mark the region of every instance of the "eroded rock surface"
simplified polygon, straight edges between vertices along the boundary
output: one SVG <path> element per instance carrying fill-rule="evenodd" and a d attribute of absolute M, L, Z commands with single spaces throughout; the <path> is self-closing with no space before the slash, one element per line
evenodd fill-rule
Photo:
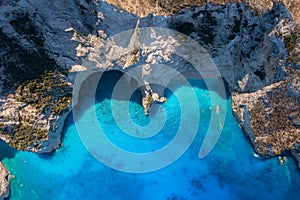
<path fill-rule="evenodd" d="M 5 199 L 9 197 L 10 190 L 9 181 L 9 173 L 5 166 L 4 166 L 2 162 L 0 162 L 0 199 Z"/>
<path fill-rule="evenodd" d="M 258 152 L 265 155 L 275 155 L 298 146 L 299 131 L 297 110 L 299 103 L 295 94 L 299 93 L 297 80 L 298 72 L 295 66 L 289 66 L 287 61 L 299 62 L 298 54 L 299 40 L 292 34 L 297 30 L 289 12 L 283 4 L 275 3 L 272 8 L 260 16 L 244 3 L 238 3 L 217 5 L 207 4 L 203 6 L 180 11 L 177 15 L 166 17 L 143 14 L 144 18 L 125 12 L 102 1 L 66 0 L 43 1 L 30 0 L 10 1 L 6 0 L 0 3 L 0 55 L 1 72 L 0 137 L 15 147 L 26 151 L 45 152 L 57 148 L 60 142 L 60 132 L 65 118 L 70 108 L 72 82 L 77 71 L 87 70 L 86 61 L 93 61 L 95 70 L 118 70 L 127 72 L 134 66 L 146 64 L 137 74 L 137 80 L 142 87 L 143 103 L 146 113 L 153 102 L 165 101 L 163 91 L 165 87 L 158 87 L 148 84 L 152 79 L 158 79 L 167 85 L 167 74 L 162 67 L 154 69 L 151 65 L 156 64 L 168 65 L 182 73 L 195 70 L 189 63 L 173 55 L 175 45 L 184 45 L 185 36 L 166 38 L 153 37 L 155 41 L 146 48 L 140 45 L 143 37 L 136 28 L 153 26 L 174 29 L 196 40 L 209 54 L 217 66 L 221 75 L 228 84 L 230 91 L 234 93 L 233 100 L 234 111 L 239 122 L 250 136 Z M 130 42 L 126 47 L 107 42 L 106 39 L 126 30 L 133 30 L 129 36 Z M 289 103 L 287 107 L 288 115 L 281 113 L 282 106 L 277 102 L 279 97 L 283 101 Z M 262 125 L 254 120 L 260 117 L 268 124 Z M 293 55 L 289 61 L 287 55 Z M 277 119 L 281 123 L 274 124 Z M 263 146 L 268 146 L 264 151 Z M 209 73 L 209 67 L 205 70 Z M 149 5 L 154 3 L 150 0 Z"/>
<path fill-rule="evenodd" d="M 286 80 L 278 82 L 252 93 L 240 94 L 232 94 L 232 107 L 237 119 L 241 125 L 247 132 L 258 153 L 262 155 L 279 155 L 285 151 L 297 148 L 300 143 L 300 103 L 299 88 L 295 86 L 299 85 L 300 79 L 300 71 L 296 69 L 290 69 L 289 76 Z"/>

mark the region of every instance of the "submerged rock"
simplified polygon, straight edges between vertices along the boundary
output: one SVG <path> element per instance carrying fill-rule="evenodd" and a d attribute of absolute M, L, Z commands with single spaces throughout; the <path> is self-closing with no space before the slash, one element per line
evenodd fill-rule
<path fill-rule="evenodd" d="M 5 199 L 9 197 L 10 192 L 9 177 L 9 173 L 5 166 L 4 166 L 2 162 L 0 162 L 0 199 Z"/>

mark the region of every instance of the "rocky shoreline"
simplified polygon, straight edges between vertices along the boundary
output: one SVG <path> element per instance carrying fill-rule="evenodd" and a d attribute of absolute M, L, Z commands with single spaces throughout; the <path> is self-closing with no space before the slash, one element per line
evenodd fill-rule
<path fill-rule="evenodd" d="M 257 153 L 264 156 L 275 156 L 289 150 L 300 164 L 300 112 L 300 91 L 299 69 L 300 59 L 300 41 L 295 22 L 285 5 L 275 2 L 272 8 L 260 16 L 245 3 L 229 3 L 218 5 L 208 4 L 204 6 L 183 10 L 169 17 L 148 15 L 149 10 L 143 11 L 141 16 L 131 14 L 110 5 L 102 1 L 69 0 L 62 2 L 57 0 L 42 3 L 34 0 L 21 0 L 17 2 L 5 1 L 0 3 L 0 61 L 2 74 L 0 78 L 0 138 L 19 150 L 38 152 L 49 152 L 59 148 L 63 124 L 71 108 L 73 75 L 80 71 L 86 70 L 83 61 L 91 59 L 99 54 L 99 48 L 105 39 L 126 30 L 150 26 L 174 29 L 189 36 L 201 44 L 216 64 L 232 95 L 232 108 L 237 121 L 249 136 Z M 190 64 L 172 56 L 171 49 L 158 49 L 154 46 L 146 50 L 136 47 L 139 37 L 133 31 L 132 44 L 127 53 L 121 52 L 122 48 L 104 43 L 106 50 L 117 50 L 123 55 L 109 54 L 115 60 L 111 63 L 108 57 L 97 61 L 100 67 L 94 70 L 118 70 L 126 72 L 130 66 L 155 62 L 165 64 L 171 59 L 177 64 L 173 67 L 180 72 L 194 76 Z M 147 85 L 147 79 L 155 78 L 164 79 L 164 71 L 149 68 L 142 73 L 140 80 L 146 84 L 141 93 L 144 95 L 143 104 L 146 112 L 154 101 L 164 102 L 163 89 Z M 166 44 L 165 40 L 157 38 L 159 44 Z M 296 12 L 292 16 L 298 16 Z"/>
<path fill-rule="evenodd" d="M 252 93 L 238 94 L 232 94 L 232 105 L 233 111 L 239 123 L 250 137 L 250 139 L 254 146 L 257 153 L 261 155 L 271 156 L 280 155 L 285 151 L 291 150 L 296 151 L 297 146 L 300 144 L 300 137 L 299 139 L 300 131 L 300 98 L 298 85 L 300 82 L 300 69 L 289 69 L 293 71 L 290 72 L 288 77 L 283 81 L 278 82 Z M 293 155 L 299 160 L 298 156 L 295 152 Z"/>
<path fill-rule="evenodd" d="M 10 193 L 9 178 L 9 173 L 5 166 L 4 166 L 2 162 L 0 162 L 0 198 L 1 200 L 4 199 L 8 198 Z"/>

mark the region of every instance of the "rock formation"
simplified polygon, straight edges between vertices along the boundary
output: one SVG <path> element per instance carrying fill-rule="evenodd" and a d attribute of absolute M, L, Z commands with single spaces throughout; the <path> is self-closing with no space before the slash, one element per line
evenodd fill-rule
<path fill-rule="evenodd" d="M 249 135 L 257 151 L 263 155 L 276 155 L 285 150 L 299 148 L 299 126 L 298 111 L 299 105 L 298 96 L 299 70 L 294 63 L 299 62 L 299 38 L 294 33 L 297 29 L 291 15 L 283 4 L 275 3 L 272 8 L 260 16 L 246 4 L 239 3 L 216 5 L 210 4 L 181 11 L 170 17 L 147 15 L 150 11 L 144 11 L 144 18 L 125 12 L 102 1 L 67 0 L 62 2 L 57 0 L 43 2 L 32 0 L 9 1 L 0 2 L 0 62 L 1 66 L 0 111 L 0 138 L 18 149 L 37 152 L 48 152 L 59 147 L 60 141 L 60 134 L 64 120 L 70 110 L 73 72 L 85 70 L 83 60 L 88 60 L 99 55 L 99 45 L 103 44 L 107 51 L 118 50 L 111 54 L 113 62 L 106 58 L 98 60 L 100 70 L 118 69 L 125 72 L 132 66 L 154 61 L 162 65 L 175 60 L 177 64 L 172 66 L 180 72 L 193 70 L 189 64 L 171 55 L 169 50 L 158 49 L 154 46 L 145 51 L 136 46 L 139 36 L 133 31 L 131 46 L 125 49 L 104 43 L 105 39 L 126 30 L 149 26 L 171 28 L 189 36 L 200 43 L 214 60 L 233 95 L 233 109 L 240 124 Z M 143 103 L 146 112 L 154 101 L 165 101 L 163 94 L 163 87 L 155 87 L 147 84 L 147 80 L 152 78 L 163 79 L 161 71 L 149 70 L 146 65 L 138 80 L 144 85 L 142 92 L 144 96 Z M 159 15 L 163 5 L 157 5 Z M 152 5 L 155 1 L 147 1 L 147 5 Z M 284 106 L 277 101 L 287 102 Z M 284 115 L 282 110 L 288 111 Z M 293 149 L 294 155 L 298 155 Z"/>
<path fill-rule="evenodd" d="M 1 67 L 0 110 L 1 114 L 0 123 L 0 138 L 4 140 L 17 149 L 30 151 L 45 152 L 51 151 L 59 146 L 60 142 L 60 132 L 62 128 L 62 119 L 66 117 L 70 106 L 71 98 L 71 85 L 66 78 L 63 66 L 59 66 L 56 62 L 48 53 L 45 42 L 45 31 L 37 21 L 40 20 L 34 13 L 35 8 L 29 7 L 29 2 L 25 1 L 19 5 L 15 2 L 8 1 L 1 3 L 1 17 L 0 36 Z"/>
<path fill-rule="evenodd" d="M 262 155 L 273 156 L 290 150 L 300 165 L 300 72 L 299 1 L 282 0 L 292 12 L 292 16 L 283 4 L 275 3 L 272 8 L 271 0 L 263 1 L 244 1 L 248 3 L 229 3 L 218 5 L 209 4 L 199 7 L 192 7 L 203 5 L 202 1 L 183 0 L 177 1 L 130 0 L 122 1 L 108 0 L 106 1 L 134 13 L 132 14 L 99 0 L 59 0 L 47 1 L 25 0 L 2 0 L 0 6 L 0 138 L 17 149 L 36 152 L 49 152 L 59 147 L 62 129 L 66 116 L 70 112 L 72 97 L 72 86 L 76 72 L 86 70 L 83 62 L 99 56 L 99 46 L 103 46 L 108 56 L 97 60 L 96 70 L 120 70 L 125 72 L 135 65 L 146 64 L 136 78 L 142 86 L 143 99 L 141 102 L 147 114 L 152 102 L 164 102 L 164 87 L 147 84 L 153 78 L 164 81 L 167 73 L 161 68 L 153 69 L 148 63 L 167 64 L 172 61 L 172 66 L 181 73 L 195 70 L 190 64 L 177 57 L 173 57 L 170 47 L 177 42 L 173 40 L 156 39 L 161 44 L 168 44 L 166 49 L 160 49 L 154 45 L 145 50 L 138 47 L 139 37 L 138 31 L 133 31 L 130 44 L 126 49 L 103 42 L 107 38 L 124 31 L 142 27 L 156 27 L 171 28 L 189 36 L 201 44 L 213 59 L 227 84 L 232 95 L 232 106 L 235 117 L 249 136 L 257 152 Z M 9 173 L 0 162 L 0 199 L 9 197 Z M 213 0 L 214 3 L 223 3 L 223 0 Z M 153 15 L 172 15 L 167 17 Z M 178 8 L 190 8 L 181 11 Z"/>
<path fill-rule="evenodd" d="M 262 155 L 279 155 L 285 151 L 293 149 L 294 153 L 295 152 L 300 143 L 300 95 L 298 86 L 300 82 L 300 69 L 289 69 L 289 76 L 284 80 L 265 87 L 252 93 L 238 94 L 232 94 L 232 107 L 235 115 L 241 125 L 248 134 L 255 147 L 256 151 Z M 293 155 L 297 157 L 296 153 Z"/>
<path fill-rule="evenodd" d="M 299 117 L 300 104 L 299 97 L 299 80 L 300 78 L 299 69 L 295 63 L 299 62 L 299 46 L 299 35 L 289 13 L 283 5 L 275 3 L 270 11 L 257 18 L 253 16 L 253 12 L 242 4 L 237 3 L 224 6 L 215 6 L 207 5 L 204 7 L 183 11 L 172 18 L 174 23 L 170 26 L 176 28 L 180 31 L 190 35 L 200 43 L 210 53 L 227 83 L 232 94 L 232 103 L 233 111 L 239 123 L 250 137 L 255 149 L 260 155 L 269 156 L 279 155 L 285 151 L 292 150 L 295 157 L 299 161 L 299 154 L 296 149 L 299 149 L 300 136 Z M 290 62 L 291 52 L 291 48 L 293 52 L 294 63 Z"/>
<path fill-rule="evenodd" d="M 0 161 L 0 199 L 4 199 L 9 197 L 10 190 L 9 183 L 9 173 L 8 171 L 2 163 Z"/>

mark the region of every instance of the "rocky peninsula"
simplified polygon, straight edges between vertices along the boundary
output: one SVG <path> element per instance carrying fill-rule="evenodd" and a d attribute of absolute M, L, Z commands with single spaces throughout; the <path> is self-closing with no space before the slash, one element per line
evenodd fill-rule
<path fill-rule="evenodd" d="M 11 146 L 20 150 L 36 152 L 49 152 L 60 147 L 61 131 L 66 117 L 71 110 L 73 75 L 79 71 L 85 70 L 82 60 L 91 58 L 98 53 L 98 47 L 107 38 L 126 30 L 150 26 L 174 29 L 191 37 L 204 47 L 216 64 L 232 95 L 232 108 L 238 122 L 250 138 L 256 152 L 263 156 L 276 156 L 290 150 L 296 159 L 300 162 L 300 54 L 299 13 L 296 8 L 297 1 L 280 3 L 268 1 L 267 5 L 261 3 L 255 4 L 251 1 L 231 3 L 223 3 L 226 1 L 214 1 L 205 5 L 200 1 L 180 1 L 167 4 L 156 1 L 113 1 L 83 0 L 49 1 L 23 0 L 15 1 L 5 0 L 0 3 L 0 83 L 0 138 Z M 119 70 L 125 72 L 131 66 L 145 62 L 149 56 L 159 62 L 164 63 L 172 57 L 166 52 L 154 48 L 143 54 L 140 49 L 133 46 L 126 55 L 116 57 L 114 63 L 107 63 L 105 59 L 98 62 L 105 63 L 100 70 Z M 145 112 L 154 101 L 164 101 L 163 88 L 157 88 L 146 85 L 143 90 Z M 0 167 L 1 180 L 0 198 L 8 195 L 8 175 L 2 163 Z M 180 61 L 174 68 L 183 73 L 192 70 L 187 63 Z M 162 73 L 149 71 L 148 78 Z M 107 4 L 111 3 L 119 7 Z"/>

